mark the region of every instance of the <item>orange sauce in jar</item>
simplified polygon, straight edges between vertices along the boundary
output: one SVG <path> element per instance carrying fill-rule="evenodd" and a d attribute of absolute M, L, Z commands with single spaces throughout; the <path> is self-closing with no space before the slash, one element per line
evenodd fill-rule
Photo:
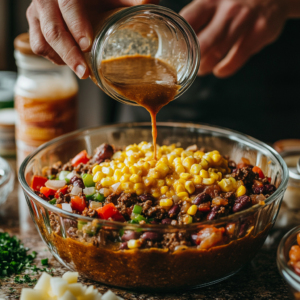
<path fill-rule="evenodd" d="M 99 70 L 101 80 L 120 94 L 130 100 L 142 106 L 148 110 L 151 116 L 152 124 L 152 130 L 154 150 L 154 157 L 156 160 L 156 141 L 157 135 L 156 116 L 162 107 L 166 105 L 174 99 L 180 87 L 177 83 L 177 73 L 175 69 L 167 63 L 159 59 L 150 56 L 136 55 L 131 56 L 125 56 L 104 60 L 101 63 Z"/>

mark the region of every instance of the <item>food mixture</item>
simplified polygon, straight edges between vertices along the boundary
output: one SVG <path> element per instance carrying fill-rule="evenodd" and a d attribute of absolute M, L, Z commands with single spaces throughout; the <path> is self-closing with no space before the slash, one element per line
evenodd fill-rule
<path fill-rule="evenodd" d="M 132 56 L 124 56 L 102 61 L 99 71 L 100 76 L 103 82 L 123 96 L 132 101 L 142 106 L 148 110 L 151 116 L 152 124 L 152 130 L 154 150 L 154 156 L 156 159 L 156 141 L 157 135 L 156 120 L 156 116 L 160 109 L 174 99 L 180 87 L 177 83 L 177 72 L 171 65 L 159 59 L 150 56 L 138 55 L 134 55 Z"/>
<path fill-rule="evenodd" d="M 65 164 L 58 162 L 52 166 L 43 168 L 43 176 L 34 176 L 31 185 L 36 194 L 53 205 L 75 214 L 94 218 L 93 222 L 79 222 L 69 227 L 67 235 L 81 241 L 88 241 L 97 246 L 101 241 L 101 229 L 97 220 L 101 219 L 131 224 L 142 224 L 183 225 L 209 220 L 213 220 L 242 211 L 256 204 L 264 204 L 264 200 L 274 193 L 276 188 L 257 166 L 252 166 L 246 158 L 238 164 L 228 158 L 221 155 L 217 150 L 206 152 L 194 145 L 186 149 L 178 148 L 174 145 L 157 147 L 157 160 L 153 159 L 153 145 L 143 141 L 137 145 L 130 145 L 123 150 L 118 150 L 107 144 L 103 144 L 96 149 L 93 157 L 89 157 L 85 149 Z M 169 233 L 161 234 L 155 231 L 148 231 L 141 234 L 139 231 L 127 231 L 112 235 L 110 239 L 117 243 L 119 249 L 124 250 L 131 249 L 160 248 L 174 251 L 181 247 L 195 246 L 199 249 L 208 249 L 214 246 L 226 244 L 234 233 L 237 226 L 233 223 L 219 229 L 209 225 L 203 228 L 198 232 L 183 231 L 179 233 Z M 251 226 L 251 220 L 240 227 L 240 236 L 246 235 Z M 50 216 L 54 231 L 60 232 L 60 228 L 54 215 Z"/>
<path fill-rule="evenodd" d="M 297 236 L 297 244 L 292 246 L 289 252 L 289 259 L 290 259 L 289 263 L 288 263 L 291 268 L 300 276 L 300 233 L 298 233 Z"/>

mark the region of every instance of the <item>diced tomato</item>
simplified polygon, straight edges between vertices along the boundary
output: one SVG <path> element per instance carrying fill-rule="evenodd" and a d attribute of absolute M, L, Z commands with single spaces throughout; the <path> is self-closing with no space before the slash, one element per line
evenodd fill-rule
<path fill-rule="evenodd" d="M 65 195 L 67 193 L 68 187 L 66 184 L 65 186 L 56 191 L 55 196 L 55 198 L 59 198 L 59 193 L 61 193 Z"/>
<path fill-rule="evenodd" d="M 119 222 L 124 222 L 126 221 L 122 214 L 118 211 L 112 216 L 112 218 L 113 220 Z"/>
<path fill-rule="evenodd" d="M 201 249 L 208 249 L 221 243 L 222 243 L 223 239 L 223 235 L 226 229 L 222 228 L 209 227 L 202 229 L 197 235 L 196 244 L 201 246 L 198 247 Z"/>
<path fill-rule="evenodd" d="M 202 212 L 209 212 L 211 209 L 211 204 L 208 200 L 208 202 L 202 203 L 198 206 L 198 210 Z"/>
<path fill-rule="evenodd" d="M 242 168 L 251 166 L 251 164 L 249 160 L 249 159 L 242 157 L 241 160 L 241 162 L 237 164 L 237 169 L 241 169 Z"/>
<path fill-rule="evenodd" d="M 57 191 L 46 187 L 41 187 L 40 190 L 40 192 L 46 196 L 46 197 L 53 196 L 54 196 L 56 192 Z"/>
<path fill-rule="evenodd" d="M 81 212 L 87 207 L 85 199 L 82 197 L 77 196 L 73 196 L 72 198 L 71 196 L 71 205 L 72 209 L 76 210 L 80 212 Z"/>
<path fill-rule="evenodd" d="M 267 178 L 269 182 L 270 184 L 271 182 L 271 177 L 267 177 Z"/>
<path fill-rule="evenodd" d="M 35 191 L 40 191 L 41 187 L 45 186 L 45 184 L 48 180 L 48 178 L 41 176 L 34 176 L 31 183 L 31 188 Z"/>
<path fill-rule="evenodd" d="M 86 164 L 89 160 L 88 155 L 86 151 L 87 150 L 83 150 L 72 159 L 72 165 L 75 166 L 79 165 L 81 163 Z"/>
<path fill-rule="evenodd" d="M 114 216 L 118 211 L 114 204 L 112 203 L 110 203 L 106 205 L 97 209 L 97 211 L 99 218 L 107 220 L 109 218 Z"/>
<path fill-rule="evenodd" d="M 257 166 L 256 166 L 251 170 L 254 172 L 259 174 L 259 178 L 264 179 L 265 178 L 264 174 L 261 169 Z"/>

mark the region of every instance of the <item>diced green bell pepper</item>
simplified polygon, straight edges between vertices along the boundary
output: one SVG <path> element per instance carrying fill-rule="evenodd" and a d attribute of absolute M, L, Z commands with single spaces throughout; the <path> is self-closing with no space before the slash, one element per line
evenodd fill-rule
<path fill-rule="evenodd" d="M 91 187 L 95 186 L 95 182 L 93 180 L 93 176 L 90 174 L 83 174 L 82 177 L 85 187 Z"/>
<path fill-rule="evenodd" d="M 93 200 L 96 201 L 100 202 L 104 202 L 105 198 L 103 194 L 99 193 L 95 193 L 93 196 Z"/>
<path fill-rule="evenodd" d="M 83 226 L 87 224 L 87 222 L 83 221 L 78 221 L 78 230 L 82 230 Z"/>
<path fill-rule="evenodd" d="M 58 199 L 54 198 L 48 202 L 51 203 L 49 204 L 55 205 L 57 200 Z"/>
<path fill-rule="evenodd" d="M 134 205 L 133 211 L 132 212 L 136 214 L 141 214 L 142 211 L 142 207 L 138 205 Z"/>

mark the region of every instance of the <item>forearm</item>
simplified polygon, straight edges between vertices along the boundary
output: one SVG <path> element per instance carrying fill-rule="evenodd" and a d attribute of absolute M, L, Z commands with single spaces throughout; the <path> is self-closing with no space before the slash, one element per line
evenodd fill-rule
<path fill-rule="evenodd" d="M 287 0 L 288 8 L 288 17 L 291 18 L 300 18 L 300 0 Z"/>

